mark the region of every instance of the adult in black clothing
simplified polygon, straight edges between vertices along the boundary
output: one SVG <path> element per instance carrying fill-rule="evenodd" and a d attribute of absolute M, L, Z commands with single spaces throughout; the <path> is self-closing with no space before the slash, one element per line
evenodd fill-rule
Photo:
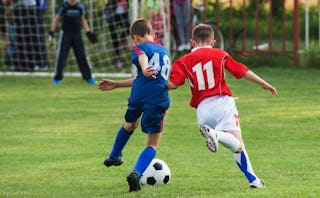
<path fill-rule="evenodd" d="M 108 2 L 105 6 L 105 10 L 104 10 L 107 23 L 108 23 L 109 30 L 110 32 L 112 45 L 115 51 L 116 59 L 116 64 L 118 68 L 122 68 L 123 67 L 123 63 L 120 59 L 120 50 L 122 46 L 120 45 L 127 45 L 127 37 L 129 34 L 130 23 L 129 20 L 129 14 L 128 10 L 129 6 L 129 1 L 127 0 L 108 0 Z M 121 28 L 121 32 L 120 35 L 118 30 L 117 32 L 117 28 Z"/>
<path fill-rule="evenodd" d="M 15 39 L 16 53 L 17 58 L 16 59 L 17 64 L 14 70 L 21 71 L 32 71 L 37 69 L 41 67 L 47 67 L 48 63 L 45 42 L 45 37 L 44 28 L 43 24 L 39 24 L 39 17 L 37 13 L 38 7 L 35 0 L 19 0 L 12 3 L 14 26 Z"/>
<path fill-rule="evenodd" d="M 51 24 L 50 35 L 52 41 L 54 37 L 54 32 L 59 22 L 60 17 L 62 18 L 62 22 L 59 42 L 58 45 L 57 55 L 55 64 L 54 79 L 53 84 L 57 85 L 61 84 L 61 81 L 63 77 L 63 70 L 66 63 L 67 57 L 70 49 L 72 46 L 78 65 L 79 69 L 82 75 L 82 78 L 90 84 L 96 84 L 96 81 L 92 77 L 92 72 L 86 57 L 84 43 L 82 38 L 81 31 L 82 27 L 83 27 L 90 41 L 94 43 L 96 40 L 95 34 L 91 32 L 87 21 L 85 18 L 85 10 L 83 5 L 77 0 L 68 0 L 60 5 L 57 13 Z"/>

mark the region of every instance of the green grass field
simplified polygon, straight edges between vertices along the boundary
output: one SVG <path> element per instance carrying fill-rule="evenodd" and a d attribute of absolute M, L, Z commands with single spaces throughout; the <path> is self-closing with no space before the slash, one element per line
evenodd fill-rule
<path fill-rule="evenodd" d="M 235 80 L 228 74 L 228 81 L 235 96 L 239 97 L 237 104 L 240 115 L 243 135 L 252 164 L 257 175 L 265 180 L 267 189 L 250 189 L 245 178 L 238 169 L 230 152 L 221 146 L 219 152 L 215 154 L 209 152 L 205 145 L 205 141 L 198 131 L 194 109 L 189 108 L 189 89 L 186 85 L 170 93 L 172 102 L 165 119 L 164 134 L 156 157 L 167 162 L 172 172 L 171 184 L 163 186 L 144 186 L 140 192 L 129 194 L 126 177 L 133 167 L 138 156 L 145 145 L 145 136 L 138 128 L 123 152 L 124 165 L 117 167 L 105 168 L 102 163 L 110 151 L 117 131 L 124 121 L 123 117 L 126 109 L 127 99 L 130 90 L 126 88 L 101 93 L 96 86 L 90 86 L 78 78 L 66 77 L 61 86 L 52 86 L 52 78 L 40 77 L 0 77 L 0 197 L 174 197 L 269 197 L 320 197 L 320 152 L 319 145 L 320 135 L 319 131 L 320 125 L 320 70 L 309 70 L 286 68 L 260 68 L 252 70 L 277 87 L 280 95 L 276 97 L 252 83 L 244 80 Z"/>

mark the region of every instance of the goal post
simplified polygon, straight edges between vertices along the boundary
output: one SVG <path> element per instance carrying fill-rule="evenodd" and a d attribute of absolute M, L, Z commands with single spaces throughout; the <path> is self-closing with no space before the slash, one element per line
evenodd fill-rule
<path fill-rule="evenodd" d="M 119 7 L 108 7 L 108 0 L 79 0 L 85 6 L 85 16 L 92 31 L 96 33 L 98 37 L 98 43 L 92 45 L 87 38 L 84 31 L 82 31 L 85 45 L 86 55 L 93 71 L 93 76 L 132 76 L 136 72 L 133 68 L 131 62 L 131 52 L 132 42 L 129 33 L 129 28 L 132 21 L 138 18 L 144 18 L 150 20 L 153 24 L 155 33 L 160 37 L 157 38 L 168 50 L 170 47 L 170 0 L 159 1 L 137 0 L 127 0 L 128 7 L 123 9 Z M 5 72 L 10 75 L 16 72 L 27 74 L 33 72 L 33 74 L 42 73 L 41 76 L 48 75 L 52 76 L 56 59 L 58 45 L 50 45 L 48 34 L 52 20 L 55 15 L 58 5 L 65 0 L 50 0 L 45 8 L 42 9 L 41 6 L 29 6 L 16 3 L 6 4 L 0 4 L 0 17 L 4 19 L 5 23 L 1 24 L 0 47 L 0 71 Z M 79 72 L 76 59 L 72 49 L 70 49 L 64 71 L 64 76 L 77 76 Z M 56 43 L 58 43 L 61 21 L 55 33 L 55 37 Z M 160 3 L 156 5 L 149 2 L 157 2 Z M 44 60 L 40 63 L 39 62 L 41 56 Z"/>

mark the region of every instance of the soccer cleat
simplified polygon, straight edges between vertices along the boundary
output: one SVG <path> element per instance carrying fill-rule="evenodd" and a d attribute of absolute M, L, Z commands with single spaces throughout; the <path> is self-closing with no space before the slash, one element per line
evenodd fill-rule
<path fill-rule="evenodd" d="M 60 85 L 62 83 L 61 80 L 54 80 L 53 83 L 55 85 Z"/>
<path fill-rule="evenodd" d="M 250 183 L 250 188 L 264 188 L 265 186 L 264 181 L 260 179 L 256 179 L 254 182 Z"/>
<path fill-rule="evenodd" d="M 87 83 L 93 85 L 97 83 L 95 79 L 91 78 L 87 80 Z"/>
<path fill-rule="evenodd" d="M 109 157 L 105 159 L 104 164 L 104 165 L 108 167 L 113 165 L 115 166 L 119 166 L 124 162 L 120 160 L 122 159 L 116 160 Z"/>
<path fill-rule="evenodd" d="M 207 141 L 206 141 L 208 149 L 212 152 L 217 152 L 218 148 L 218 144 L 217 133 L 214 129 L 211 128 L 207 125 L 203 125 L 201 126 L 200 127 L 200 131 L 203 136 L 204 137 L 205 137 Z"/>
<path fill-rule="evenodd" d="M 133 192 L 141 190 L 140 179 L 140 178 L 137 173 L 137 172 L 133 170 L 127 177 L 127 181 L 129 186 L 129 192 Z"/>

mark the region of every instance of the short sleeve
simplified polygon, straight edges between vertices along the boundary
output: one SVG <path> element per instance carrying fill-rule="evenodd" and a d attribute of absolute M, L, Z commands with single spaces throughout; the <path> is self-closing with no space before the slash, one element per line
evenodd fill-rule
<path fill-rule="evenodd" d="M 184 84 L 186 77 L 186 71 L 183 64 L 183 61 L 181 61 L 181 57 L 180 59 L 176 60 L 173 64 L 170 74 L 170 81 L 178 85 L 180 85 Z"/>
<path fill-rule="evenodd" d="M 224 61 L 225 67 L 234 77 L 238 79 L 242 78 L 243 75 L 249 70 L 247 66 L 239 62 L 235 61 L 230 55 L 226 56 Z"/>
<path fill-rule="evenodd" d="M 85 14 L 85 8 L 83 4 L 81 3 L 79 3 L 79 5 L 81 16 L 84 16 Z"/>

